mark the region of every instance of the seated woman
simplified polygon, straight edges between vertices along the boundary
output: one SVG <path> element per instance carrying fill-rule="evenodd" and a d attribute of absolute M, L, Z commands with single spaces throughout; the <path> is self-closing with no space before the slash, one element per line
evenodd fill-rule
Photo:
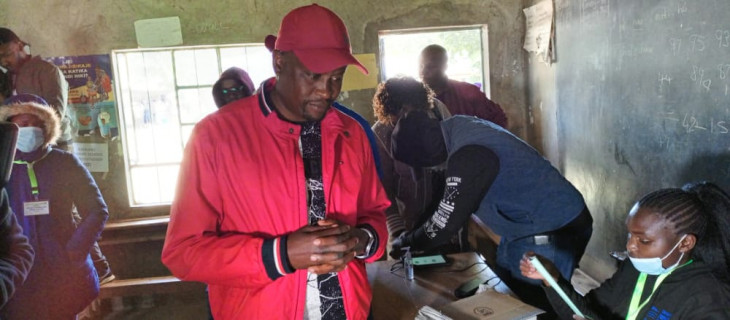
<path fill-rule="evenodd" d="M 53 108 L 32 102 L 23 102 L 0 107 L 0 120 L 12 122 L 20 127 L 14 164 L 7 188 L 11 207 L 35 251 L 35 259 L 25 284 L 18 289 L 15 295 L 0 313 L 1 319 L 48 319 L 71 320 L 97 297 L 99 292 L 98 278 L 89 253 L 93 244 L 98 239 L 108 217 L 107 207 L 93 178 L 77 157 L 70 153 L 51 147 L 60 134 L 60 120 Z M 83 219 L 77 223 L 74 219 L 71 208 L 75 205 Z"/>
<path fill-rule="evenodd" d="M 590 319 L 730 319 L 730 285 L 727 280 L 730 267 L 730 196 L 711 182 L 688 185 L 681 189 L 662 189 L 646 195 L 634 205 L 627 218 L 628 238 L 626 246 L 629 259 L 621 263 L 617 272 L 597 289 L 590 291 L 584 298 L 576 293 L 566 279 L 561 278 L 551 262 L 544 258 L 538 257 L 562 288 L 581 311 Z M 562 319 L 570 319 L 573 313 L 531 264 L 527 258 L 534 254 L 529 251 L 521 261 L 520 270 L 525 277 L 542 280 L 551 303 Z"/>

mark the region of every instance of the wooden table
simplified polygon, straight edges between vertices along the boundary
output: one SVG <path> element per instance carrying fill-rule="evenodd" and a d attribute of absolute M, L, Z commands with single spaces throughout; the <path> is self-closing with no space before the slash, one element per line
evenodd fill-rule
<path fill-rule="evenodd" d="M 368 278 L 373 291 L 372 313 L 374 320 L 381 320 L 414 319 L 419 309 L 426 304 L 432 307 L 438 307 L 457 300 L 454 294 L 454 290 L 464 283 L 476 277 L 485 281 L 489 279 L 486 264 L 480 256 L 473 252 L 446 255 L 453 260 L 452 265 L 441 267 L 435 267 L 427 269 L 415 269 L 415 280 L 406 280 L 403 269 L 391 273 L 391 267 L 399 261 L 392 260 L 381 261 L 367 265 Z"/>

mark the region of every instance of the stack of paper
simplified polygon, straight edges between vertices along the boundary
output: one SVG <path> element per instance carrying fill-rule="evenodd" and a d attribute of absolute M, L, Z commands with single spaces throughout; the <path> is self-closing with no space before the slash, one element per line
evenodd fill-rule
<path fill-rule="evenodd" d="M 449 317 L 436 310 L 429 306 L 423 306 L 419 311 L 416 317 L 415 316 L 415 320 L 451 320 L 453 319 Z"/>

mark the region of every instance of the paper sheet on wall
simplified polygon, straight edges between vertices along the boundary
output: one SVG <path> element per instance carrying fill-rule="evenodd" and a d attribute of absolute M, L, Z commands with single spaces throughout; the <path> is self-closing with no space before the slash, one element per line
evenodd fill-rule
<path fill-rule="evenodd" d="M 134 22 L 135 31 L 138 45 L 140 47 L 161 47 L 178 45 L 183 44 L 181 25 L 179 17 L 164 17 L 166 18 L 161 18 L 138 20 Z"/>
<path fill-rule="evenodd" d="M 106 142 L 102 143 L 87 143 L 75 142 L 73 145 L 74 148 L 73 152 L 90 172 L 109 172 L 109 154 L 108 145 Z"/>
<path fill-rule="evenodd" d="M 547 63 L 551 62 L 551 44 L 553 20 L 553 5 L 552 0 L 545 0 L 535 5 L 523 9 L 526 19 L 526 32 L 523 47 L 526 51 L 536 53 L 542 60 Z"/>
<path fill-rule="evenodd" d="M 375 88 L 378 84 L 379 71 L 377 67 L 375 54 L 370 53 L 368 54 L 354 54 L 355 58 L 364 66 L 368 69 L 369 73 L 368 75 L 364 75 L 357 67 L 350 65 L 346 70 L 343 80 L 342 91 L 344 92 L 348 91 Z"/>

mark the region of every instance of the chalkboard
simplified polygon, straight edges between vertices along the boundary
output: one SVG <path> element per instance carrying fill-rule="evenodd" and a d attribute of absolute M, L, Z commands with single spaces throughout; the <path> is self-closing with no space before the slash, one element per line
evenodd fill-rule
<path fill-rule="evenodd" d="M 730 191 L 730 0 L 555 0 L 556 24 L 555 51 L 557 62 L 554 66 L 560 161 L 567 177 L 582 191 L 593 214 L 597 228 L 589 252 L 601 260 L 609 260 L 606 254 L 609 250 L 622 249 L 625 242 L 624 218 L 632 205 L 641 195 L 659 188 L 680 186 L 689 181 L 710 179 Z"/>

